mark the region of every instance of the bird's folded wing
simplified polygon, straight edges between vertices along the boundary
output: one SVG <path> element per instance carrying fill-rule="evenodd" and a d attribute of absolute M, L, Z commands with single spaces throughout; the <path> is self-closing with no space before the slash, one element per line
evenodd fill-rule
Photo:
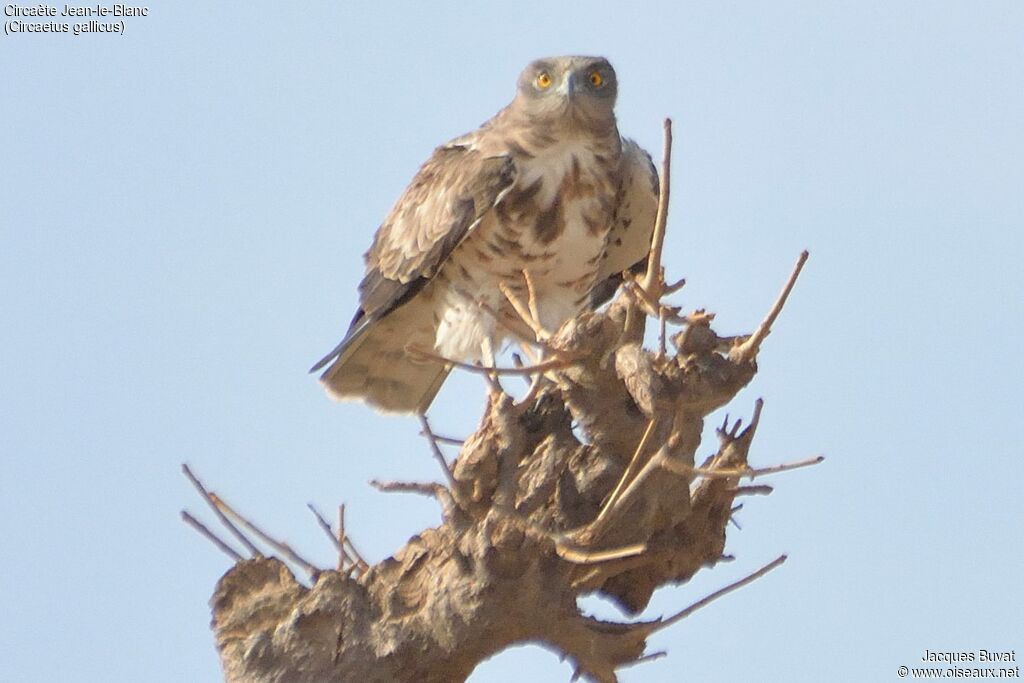
<path fill-rule="evenodd" d="M 591 304 L 595 308 L 611 298 L 621 281 L 623 271 L 642 272 L 650 250 L 652 234 L 657 212 L 659 189 L 658 173 L 648 153 L 631 140 L 623 139 L 620 173 L 620 199 L 607 240 L 606 256 L 602 259 L 591 298 Z"/>
<path fill-rule="evenodd" d="M 366 254 L 366 273 L 359 286 L 360 304 L 344 340 L 310 370 L 315 372 L 340 355 L 364 329 L 406 302 L 434 277 L 456 247 L 515 182 L 515 167 L 510 156 L 485 156 L 468 145 L 449 144 L 436 149 L 431 157 L 421 168 L 396 203 L 376 233 L 372 246 Z"/>

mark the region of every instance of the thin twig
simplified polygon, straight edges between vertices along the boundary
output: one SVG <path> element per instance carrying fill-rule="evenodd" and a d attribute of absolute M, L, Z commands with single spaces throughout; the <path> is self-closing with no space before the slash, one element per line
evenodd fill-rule
<path fill-rule="evenodd" d="M 667 348 L 666 339 L 667 331 L 666 310 L 663 308 L 659 308 L 659 340 L 658 359 L 664 359 L 667 354 Z"/>
<path fill-rule="evenodd" d="M 684 324 L 688 321 L 686 316 L 680 315 L 681 306 L 672 306 L 661 303 L 652 293 L 645 290 L 640 282 L 632 276 L 626 274 L 623 285 L 625 289 L 639 298 L 640 302 L 651 317 L 658 318 L 663 310 L 666 318 L 669 322 L 677 324 Z"/>
<path fill-rule="evenodd" d="M 465 440 L 452 437 L 449 437 L 435 434 L 434 439 L 440 444 L 450 445 L 455 446 L 462 446 L 465 442 Z M 422 432 L 418 433 L 422 436 L 427 436 Z"/>
<path fill-rule="evenodd" d="M 554 532 L 535 522 L 508 505 L 496 504 L 491 510 L 500 514 L 525 532 L 530 537 L 551 542 L 554 546 L 557 555 L 565 560 L 578 564 L 596 564 L 638 556 L 647 551 L 646 544 L 635 544 L 611 549 L 595 550 L 577 544 L 569 540 L 569 534 L 561 532 Z"/>
<path fill-rule="evenodd" d="M 236 562 L 241 562 L 246 558 L 218 537 L 197 519 L 187 511 L 182 510 L 181 515 L 182 519 Z"/>
<path fill-rule="evenodd" d="M 182 464 L 182 471 L 215 513 L 219 520 L 242 544 L 249 552 L 252 557 L 258 558 L 262 557 L 262 553 L 224 514 L 218 507 L 214 501 L 213 493 L 209 492 L 191 470 L 187 464 Z"/>
<path fill-rule="evenodd" d="M 422 433 L 426 438 L 430 447 L 432 454 L 441 467 L 446 480 L 457 505 L 459 498 L 459 489 L 458 484 L 448 463 L 438 444 L 427 417 L 425 414 L 419 414 L 419 418 L 421 425 Z"/>
<path fill-rule="evenodd" d="M 749 361 L 756 357 L 761 343 L 770 332 L 771 328 L 781 311 L 799 276 L 801 271 L 809 256 L 809 252 L 806 250 L 801 253 L 793 270 L 786 283 L 768 314 L 756 330 L 744 343 L 734 348 L 730 355 L 734 361 L 741 362 Z"/>
<path fill-rule="evenodd" d="M 815 457 L 795 462 L 782 464 L 761 468 L 733 468 L 695 467 L 672 461 L 667 460 L 661 464 L 667 470 L 683 475 L 696 475 L 706 478 L 748 478 L 752 480 L 757 477 L 789 471 L 818 464 L 824 460 L 824 456 L 820 455 Z"/>
<path fill-rule="evenodd" d="M 673 432 L 659 449 L 652 455 L 615 500 L 614 508 L 621 508 L 641 486 L 655 469 L 661 466 L 669 450 L 678 447 L 678 434 Z M 643 438 L 640 445 L 644 445 Z"/>
<path fill-rule="evenodd" d="M 343 568 L 345 560 L 349 559 L 344 549 L 343 541 L 337 536 L 336 536 L 330 524 L 311 502 L 306 505 L 315 517 L 320 527 L 329 538 L 339 554 L 339 558 L 338 567 L 340 571 Z"/>
<path fill-rule="evenodd" d="M 662 255 L 666 229 L 670 190 L 671 176 L 672 124 L 671 119 L 666 118 L 663 125 L 664 134 L 663 139 L 663 153 L 657 213 L 651 241 L 651 249 L 648 260 L 647 270 L 641 283 L 641 287 L 657 301 L 662 297 L 664 283 L 662 277 Z"/>
<path fill-rule="evenodd" d="M 608 550 L 593 551 L 566 545 L 562 542 L 556 542 L 556 551 L 559 556 L 568 561 L 581 565 L 601 563 L 639 555 L 646 551 L 646 544 L 636 544 Z"/>
<path fill-rule="evenodd" d="M 754 581 L 784 563 L 787 559 L 787 555 L 781 555 L 773 561 L 747 576 L 707 596 L 674 615 L 655 624 L 651 632 L 659 631 L 686 618 L 696 611 L 717 599 Z"/>
<path fill-rule="evenodd" d="M 439 497 L 440 493 L 444 488 L 441 484 L 434 482 L 386 482 L 378 480 L 370 480 L 370 485 L 382 492 L 414 493 L 435 498 Z"/>
<path fill-rule="evenodd" d="M 743 509 L 743 504 L 741 503 L 733 506 L 730 510 L 730 515 L 729 520 L 737 529 L 742 530 L 742 527 L 736 518 L 737 513 Z"/>
<path fill-rule="evenodd" d="M 625 470 L 595 519 L 585 528 L 591 537 L 596 538 L 600 533 L 611 511 L 615 506 L 624 489 L 630 482 L 640 468 L 640 457 L 653 433 L 657 418 L 653 417 L 649 422 Z"/>
<path fill-rule="evenodd" d="M 345 507 L 343 503 L 339 505 L 337 514 L 338 522 L 338 526 L 337 539 L 342 548 L 344 549 L 346 543 L 345 522 Z M 337 570 L 342 571 L 344 567 L 343 561 L 340 553 Z M 358 563 L 355 563 L 358 567 Z"/>
<path fill-rule="evenodd" d="M 339 539 L 345 547 L 350 557 L 354 558 L 356 563 L 356 567 L 361 573 L 366 571 L 370 566 L 356 548 L 348 535 L 346 531 L 345 518 L 345 505 L 341 504 L 338 509 Z"/>
<path fill-rule="evenodd" d="M 602 510 L 604 516 L 594 520 L 589 524 L 571 532 L 575 536 L 587 543 L 592 543 L 599 539 L 610 522 L 613 514 L 625 509 L 626 504 L 640 488 L 654 470 L 658 468 L 665 455 L 667 448 L 673 447 L 673 440 L 670 436 L 670 441 L 659 449 L 644 465 L 639 472 L 628 484 L 612 505 L 606 505 Z"/>
<path fill-rule="evenodd" d="M 653 661 L 667 656 L 667 651 L 657 651 L 644 655 L 632 661 L 624 663 L 620 665 L 622 668 L 629 667 Z"/>
<path fill-rule="evenodd" d="M 686 284 L 686 279 L 682 278 L 674 283 L 666 285 L 664 288 L 664 295 L 667 296 L 677 292 L 681 290 Z"/>
<path fill-rule="evenodd" d="M 667 322 L 682 325 L 688 322 L 687 317 L 680 315 L 681 306 L 670 306 L 662 303 L 653 297 L 651 293 L 646 291 L 640 283 L 627 277 L 624 281 L 623 287 L 626 292 L 633 296 L 645 313 L 649 316 L 659 320 L 664 317 Z"/>
<path fill-rule="evenodd" d="M 768 495 L 772 493 L 774 489 L 768 485 L 753 485 L 749 486 L 743 486 L 737 487 L 731 491 L 735 496 L 746 495 Z"/>
<path fill-rule="evenodd" d="M 764 399 L 760 397 L 755 400 L 753 412 L 748 426 L 740 433 L 740 429 L 743 423 L 742 418 L 736 420 L 732 427 L 728 427 L 729 415 L 726 415 L 722 426 L 716 429 L 716 433 L 723 448 L 714 459 L 715 463 L 724 456 L 724 449 L 733 443 L 742 440 L 749 442 L 753 439 L 759 424 L 764 405 Z"/>
<path fill-rule="evenodd" d="M 258 526 L 235 510 L 215 493 L 210 493 L 212 502 L 225 513 L 258 537 L 264 542 L 285 557 L 302 568 L 313 578 L 317 577 L 322 570 L 301 556 L 286 543 L 272 537 Z"/>
<path fill-rule="evenodd" d="M 507 375 L 530 375 L 569 367 L 577 363 L 578 359 L 563 354 L 559 357 L 533 365 L 513 368 L 487 367 L 450 359 L 414 345 L 408 345 L 405 350 L 408 354 L 430 360 L 451 365 L 461 369 L 485 375 L 495 374 L 500 376 Z"/>
<path fill-rule="evenodd" d="M 626 503 L 638 490 L 655 469 L 661 467 L 666 458 L 667 448 L 673 447 L 675 444 L 671 436 L 669 442 L 664 445 L 646 462 L 644 466 L 636 476 L 628 485 L 616 501 L 615 508 L 622 508 Z"/>
<path fill-rule="evenodd" d="M 758 427 L 764 404 L 763 398 L 759 397 L 754 401 L 754 406 L 749 425 L 740 436 L 740 438 L 748 437 L 752 439 Z"/>

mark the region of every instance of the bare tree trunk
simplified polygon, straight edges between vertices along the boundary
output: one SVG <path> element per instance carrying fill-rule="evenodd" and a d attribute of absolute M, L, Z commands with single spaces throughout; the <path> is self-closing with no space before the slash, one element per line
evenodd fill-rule
<path fill-rule="evenodd" d="M 414 491 L 435 496 L 444 510 L 442 523 L 415 536 L 389 559 L 368 567 L 342 539 L 338 544 L 342 559 L 340 570 L 320 570 L 306 563 L 283 544 L 271 542 L 279 553 L 313 574 L 313 586 L 301 585 L 281 559 L 259 556 L 241 560 L 219 581 L 212 599 L 214 632 L 227 680 L 240 682 L 463 681 L 483 659 L 519 642 L 540 642 L 570 659 L 579 673 L 596 681 L 617 681 L 616 669 L 642 659 L 648 637 L 711 600 L 705 600 L 669 619 L 628 624 L 605 622 L 581 614 L 576 598 L 591 592 L 610 598 L 632 615 L 643 609 L 658 586 L 681 582 L 722 560 L 727 528 L 737 496 L 771 491 L 767 486 L 740 486 L 740 479 L 762 473 L 748 469 L 747 456 L 760 414 L 759 400 L 749 426 L 723 424 L 718 452 L 697 467 L 694 462 L 706 415 L 730 401 L 755 375 L 757 349 L 789 291 L 805 255 L 765 324 L 751 337 L 721 339 L 710 329 L 711 317 L 699 313 L 683 318 L 659 302 L 666 289 L 657 262 L 658 281 L 632 282 L 606 311 L 582 314 L 547 342 L 549 357 L 566 361 L 545 372 L 546 383 L 527 405 L 514 405 L 506 394 L 492 390 L 478 429 L 465 441 L 446 484 L 378 484 L 381 489 Z M 671 338 L 672 354 L 641 348 L 647 317 L 684 323 L 685 329 Z M 218 497 L 201 489 L 218 510 L 239 518 Z M 726 591 L 780 565 L 784 556 Z"/>

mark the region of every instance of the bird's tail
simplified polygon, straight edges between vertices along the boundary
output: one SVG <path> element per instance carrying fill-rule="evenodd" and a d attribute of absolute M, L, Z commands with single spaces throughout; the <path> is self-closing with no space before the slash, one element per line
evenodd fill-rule
<path fill-rule="evenodd" d="M 411 346 L 429 349 L 433 347 L 433 337 L 423 330 L 404 328 L 401 320 L 391 320 L 399 310 L 391 315 L 362 329 L 353 338 L 345 340 L 336 351 L 337 356 L 320 377 L 320 381 L 331 398 L 338 401 L 362 400 L 383 412 L 392 413 L 421 413 L 427 410 L 450 371 L 450 366 L 436 361 L 424 360 L 410 356 L 406 349 Z"/>

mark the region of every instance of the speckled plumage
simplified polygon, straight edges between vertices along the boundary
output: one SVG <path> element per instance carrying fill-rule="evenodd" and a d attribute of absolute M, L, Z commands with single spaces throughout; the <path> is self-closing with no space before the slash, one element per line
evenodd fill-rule
<path fill-rule="evenodd" d="M 657 203 L 657 176 L 648 154 L 618 133 L 613 110 L 617 87 L 613 68 L 602 58 L 562 57 L 534 61 L 520 76 L 517 98 L 479 129 L 439 147 L 414 178 L 382 224 L 366 256 L 366 274 L 359 287 L 361 303 L 344 340 L 312 369 L 317 370 L 331 363 L 320 380 L 335 399 L 361 399 L 386 412 L 425 412 L 450 369 L 444 364 L 411 357 L 405 350 L 410 345 L 435 350 L 438 355 L 455 360 L 478 360 L 485 343 L 496 349 L 511 328 L 531 337 L 499 288 L 501 282 L 526 300 L 525 268 L 536 288 L 540 322 L 554 332 L 565 320 L 608 299 L 623 273 L 644 259 L 648 251 Z M 501 317 L 500 324 L 481 302 Z"/>

